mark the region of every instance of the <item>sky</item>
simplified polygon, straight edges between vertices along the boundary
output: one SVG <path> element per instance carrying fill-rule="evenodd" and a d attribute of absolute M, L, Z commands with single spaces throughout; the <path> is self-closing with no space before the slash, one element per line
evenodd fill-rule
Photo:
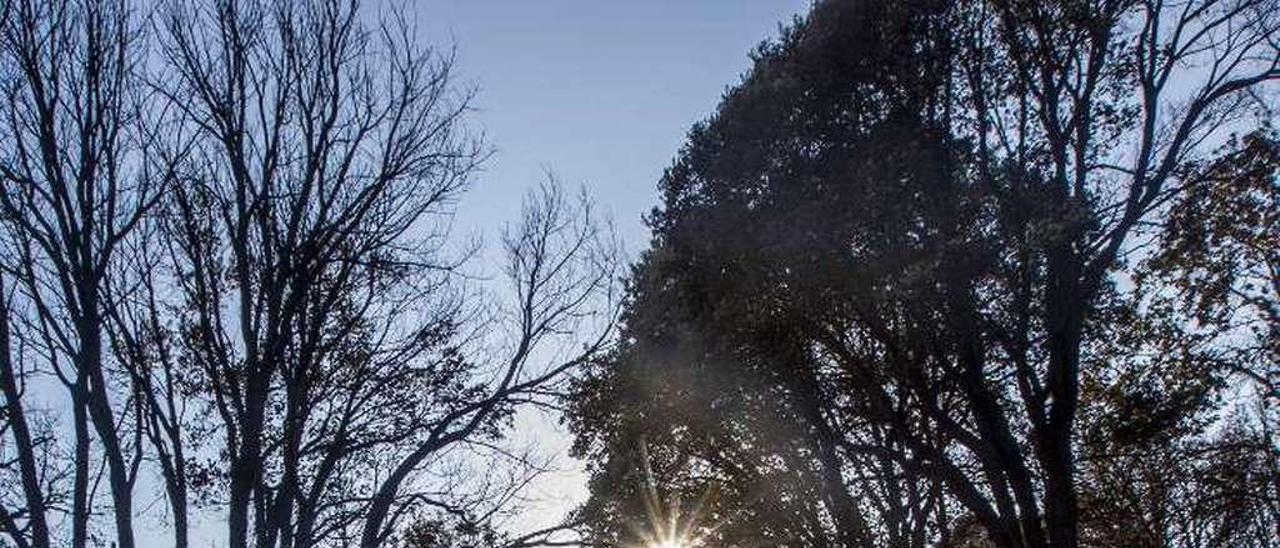
<path fill-rule="evenodd" d="M 495 152 L 459 205 L 456 229 L 480 236 L 492 248 L 502 224 L 516 218 L 524 192 L 551 172 L 569 186 L 584 186 L 600 207 L 612 216 L 619 236 L 632 256 L 643 249 L 649 237 L 641 216 L 657 204 L 657 181 L 674 157 L 691 125 L 712 113 L 726 87 L 737 83 L 750 64 L 749 52 L 762 41 L 776 35 L 780 25 L 807 10 L 809 0 L 652 0 L 627 2 L 614 0 L 421 0 L 413 5 L 420 41 L 457 49 L 457 81 L 478 88 L 471 124 L 484 132 Z M 581 465 L 564 456 L 569 440 L 552 415 L 525 415 L 517 421 L 516 439 L 537 441 L 542 452 L 557 457 L 557 471 L 534 484 L 527 509 L 510 526 L 525 531 L 555 522 L 586 495 Z"/>
<path fill-rule="evenodd" d="M 622 235 L 633 248 L 648 240 L 639 218 L 657 202 L 656 183 L 664 168 L 669 165 L 692 123 L 712 113 L 723 91 L 750 66 L 748 54 L 760 41 L 776 35 L 779 24 L 806 10 L 807 0 L 659 0 L 655 1 L 501 0 L 423 0 L 415 4 L 420 39 L 432 44 L 456 45 L 458 81 L 478 86 L 473 125 L 483 129 L 496 152 L 460 210 L 459 224 L 465 227 L 487 229 L 514 217 L 521 194 L 551 171 L 571 185 L 585 185 L 600 204 L 612 211 Z"/>

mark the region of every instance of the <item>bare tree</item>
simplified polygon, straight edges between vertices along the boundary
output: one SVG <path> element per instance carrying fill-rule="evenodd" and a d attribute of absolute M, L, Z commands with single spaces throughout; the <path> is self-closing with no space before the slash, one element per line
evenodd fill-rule
<path fill-rule="evenodd" d="M 164 274 L 168 270 L 164 254 L 155 251 L 163 248 L 161 222 L 155 218 L 145 221 L 141 234 L 122 250 L 122 267 L 113 271 L 105 291 L 109 305 L 105 308 L 108 321 L 106 330 L 114 358 L 129 382 L 138 432 L 145 437 L 151 450 L 149 459 L 157 465 L 167 501 L 175 548 L 184 548 L 190 544 L 189 532 L 192 515 L 191 496 L 195 487 L 188 462 L 200 449 L 200 440 L 208 434 L 208 424 L 202 418 L 194 376 L 186 370 L 188 365 L 177 339 L 183 335 L 164 289 L 172 286 Z"/>
<path fill-rule="evenodd" d="M 552 180 L 527 197 L 522 218 L 503 238 L 507 259 L 506 271 L 515 302 L 499 327 L 513 338 L 504 362 L 486 366 L 490 376 L 468 387 L 469 397 L 430 424 L 426 438 L 401 457 L 375 491 L 362 527 L 361 546 L 381 546 L 395 531 L 398 519 L 412 508 L 419 496 L 405 492 L 414 473 L 423 463 L 457 445 L 467 444 L 520 405 L 550 405 L 565 392 L 560 387 L 566 373 L 599 357 L 609 344 L 617 314 L 614 292 L 618 253 L 611 232 L 604 232 L 585 197 L 574 204 Z M 581 347 L 555 348 L 557 340 L 581 341 Z"/>
<path fill-rule="evenodd" d="M 15 362 L 12 350 L 9 298 L 0 273 L 0 386 L 5 398 L 3 429 L 12 436 L 12 459 L 6 452 L 4 461 L 16 461 L 21 489 L 17 507 L 9 508 L 15 504 L 6 500 L 0 511 L 3 528 L 14 544 L 20 547 L 47 548 L 52 545 L 48 514 L 50 494 L 46 489 L 46 483 L 51 479 L 41 465 L 49 460 L 42 457 L 39 446 L 43 443 L 33 431 L 23 399 L 28 372 Z M 25 520 L 27 532 L 19 523 Z"/>
<path fill-rule="evenodd" d="M 147 102 L 138 77 L 140 29 L 131 7 L 127 2 L 9 2 L 2 36 L 5 145 L 0 163 L 0 179 L 4 186 L 1 202 L 6 232 L 6 273 L 14 280 L 34 317 L 27 335 L 41 343 L 53 371 L 68 391 L 75 433 L 72 546 L 85 546 L 89 516 L 90 435 L 95 438 L 105 459 L 117 541 L 122 548 L 134 547 L 132 490 L 141 460 L 141 448 L 117 423 L 129 411 L 115 392 L 112 375 L 104 359 L 104 281 L 119 249 L 158 197 L 162 179 L 143 175 L 140 159 L 151 144 L 138 126 L 139 112 Z M 46 506 L 34 498 L 28 504 L 39 512 Z M 48 542 L 43 531 L 35 533 L 39 543 Z"/>
<path fill-rule="evenodd" d="M 613 311 L 584 348 L 545 367 L 533 366 L 546 341 L 565 335 L 613 284 L 613 256 L 588 206 L 575 207 L 554 187 L 544 188 L 507 244 L 519 305 L 513 315 L 518 334 L 508 360 L 494 367 L 466 355 L 469 341 L 500 325 L 474 326 L 468 298 L 454 273 L 471 252 L 449 253 L 448 236 L 453 202 L 487 151 L 463 126 L 471 94 L 451 82 L 452 59 L 417 44 L 403 15 L 395 12 L 371 27 L 359 3 L 334 0 L 320 2 L 171 3 L 164 14 L 162 50 L 168 70 L 158 86 L 191 134 L 192 147 L 169 156 L 178 185 L 168 194 L 162 232 L 181 299 L 174 320 L 181 335 L 177 354 L 199 372 L 191 384 L 212 409 L 226 459 L 228 536 L 231 546 L 305 547 L 341 541 L 381 546 L 424 507 L 455 511 L 466 505 L 467 490 L 441 468 L 457 450 L 490 444 L 516 406 L 546 401 L 561 374 L 599 352 L 608 339 Z M 168 388 L 161 382 L 160 402 L 159 417 L 170 417 Z M 431 483 L 428 468 L 447 476 L 443 485 Z M 162 446 L 177 449 L 171 433 Z"/>
<path fill-rule="evenodd" d="M 383 441 L 355 438 L 371 430 L 367 420 L 399 420 L 397 413 L 413 413 L 414 401 L 400 401 L 427 379 L 408 363 L 446 344 L 452 304 L 439 302 L 440 274 L 452 267 L 435 255 L 444 234 L 437 223 L 484 153 L 478 142 L 459 132 L 468 98 L 452 96 L 448 60 L 415 46 L 402 25 L 366 29 L 354 4 L 334 1 L 302 4 L 284 3 L 171 4 L 165 19 L 164 53 L 173 74 L 165 93 L 196 132 L 198 152 L 183 165 L 189 185 L 173 193 L 168 233 L 184 300 L 190 353 L 218 415 L 229 462 L 229 541 L 232 546 L 307 545 L 342 526 L 320 522 L 317 513 L 341 503 L 326 498 L 351 487 L 334 481 L 351 455 L 367 453 Z M 419 325 L 406 327 L 404 319 L 429 303 L 436 306 Z M 444 358 L 426 376 L 449 375 L 454 364 Z M 412 437 L 413 433 L 374 428 L 370 436 Z M 371 375 L 369 370 L 385 366 L 395 370 L 388 376 Z M 383 389 L 399 390 L 384 400 Z"/>

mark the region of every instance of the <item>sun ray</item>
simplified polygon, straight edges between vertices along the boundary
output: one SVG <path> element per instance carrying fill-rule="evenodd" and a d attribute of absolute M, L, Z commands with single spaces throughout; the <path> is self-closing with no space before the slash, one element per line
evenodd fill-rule
<path fill-rule="evenodd" d="M 696 532 L 707 527 L 701 523 L 704 510 L 713 494 L 713 489 L 707 489 L 696 501 L 686 514 L 682 500 L 677 495 L 671 495 L 665 503 L 659 493 L 657 479 L 652 469 L 647 445 L 643 439 L 639 443 L 640 465 L 643 481 L 641 488 L 641 498 L 646 514 L 647 525 L 630 525 L 631 530 L 641 542 L 633 548 L 699 548 L 704 539 Z M 720 524 L 716 524 L 709 529 L 714 531 Z"/>

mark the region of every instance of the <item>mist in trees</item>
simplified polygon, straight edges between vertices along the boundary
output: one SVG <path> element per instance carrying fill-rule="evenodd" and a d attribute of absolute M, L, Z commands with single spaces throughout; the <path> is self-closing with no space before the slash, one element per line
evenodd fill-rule
<path fill-rule="evenodd" d="M 453 80 L 451 53 L 425 47 L 402 11 L 346 2 L 5 1 L 2 13 L 2 136 L 0 386 L 5 394 L 1 516 L 6 546 L 140 546 L 141 527 L 162 521 L 174 546 L 394 546 L 428 527 L 442 538 L 457 530 L 497 546 L 505 537 L 494 525 L 541 464 L 501 442 L 517 410 L 553 405 L 568 372 L 605 349 L 616 313 L 617 243 L 588 198 L 574 195 L 552 180 L 535 187 L 502 238 L 505 287 L 488 291 L 475 281 L 476 243 L 452 234 L 454 206 L 491 150 L 467 124 L 473 90 Z M 219 524 L 218 538 L 192 538 L 196 517 L 212 515 Z"/>
<path fill-rule="evenodd" d="M 1114 2 L 883 2 L 826 0 L 756 52 L 754 68 L 723 99 L 714 117 L 696 126 L 660 184 L 663 201 L 649 218 L 653 244 L 633 270 L 620 349 L 580 378 L 571 420 L 578 434 L 577 453 L 592 462 L 591 499 L 580 509 L 591 541 L 615 547 L 673 537 L 694 546 L 1274 546 L 1280 537 L 1276 343 L 1279 141 L 1270 124 L 1280 66 L 1280 8 L 1268 1 Z"/>

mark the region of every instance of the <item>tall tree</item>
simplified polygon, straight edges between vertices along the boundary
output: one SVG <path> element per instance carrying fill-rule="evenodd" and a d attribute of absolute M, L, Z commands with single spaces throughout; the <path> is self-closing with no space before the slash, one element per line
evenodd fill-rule
<path fill-rule="evenodd" d="M 476 497 L 453 476 L 433 484 L 426 469 L 449 464 L 453 452 L 493 442 L 517 404 L 540 401 L 562 373 L 592 356 L 608 341 L 607 325 L 582 348 L 549 365 L 535 359 L 540 348 L 593 309 L 612 282 L 603 234 L 587 207 L 577 208 L 552 185 L 531 198 L 524 221 L 506 244 L 517 303 L 512 324 L 513 349 L 501 364 L 484 363 L 466 353 L 469 331 L 490 329 L 469 324 L 472 311 L 454 273 L 466 256 L 449 256 L 450 208 L 488 152 L 463 124 L 471 93 L 452 82 L 452 59 L 417 44 L 405 16 L 395 12 L 371 27 L 360 4 L 335 0 L 320 2 L 177 3 L 165 15 L 164 55 L 173 73 L 164 92 L 195 137 L 194 153 L 178 159 L 185 184 L 172 192 L 165 229 L 183 298 L 184 352 L 200 370 L 198 385 L 215 410 L 227 463 L 230 546 L 307 547 L 336 541 L 378 547 L 394 540 L 405 518 L 428 506 L 459 513 Z"/>
<path fill-rule="evenodd" d="M 502 439 L 518 410 L 553 406 L 568 373 L 612 344 L 616 249 L 608 226 L 585 196 L 577 200 L 552 181 L 526 196 L 526 208 L 502 240 L 508 287 L 489 293 L 461 271 L 478 248 L 457 243 L 450 232 L 455 205 L 489 150 L 466 122 L 473 90 L 454 81 L 452 56 L 421 45 L 407 16 L 396 8 L 377 14 L 358 1 L 281 2 L 233 1 L 0 3 L 0 84 L 4 139 L 0 151 L 0 391 L 4 396 L 0 435 L 0 531 L 17 547 L 136 545 L 134 520 L 164 518 L 178 548 L 192 545 L 191 528 L 202 512 L 226 515 L 226 544 L 238 547 L 384 546 L 431 528 L 440 515 L 490 530 L 538 469 L 534 460 L 508 450 Z M 162 487 L 167 507 L 133 504 L 152 485 Z M 104 519 L 114 520 L 114 534 L 103 533 Z M 61 384 L 67 402 L 50 396 Z"/>
<path fill-rule="evenodd" d="M 654 246 L 638 268 L 627 324 L 629 346 L 616 363 L 585 378 L 578 413 L 579 451 L 599 460 L 602 480 L 641 432 L 659 428 L 698 444 L 697 459 L 675 467 L 673 483 L 714 465 L 714 455 L 749 448 L 751 467 L 720 468 L 715 481 L 739 481 L 788 458 L 786 446 L 761 442 L 764 429 L 734 413 L 716 414 L 710 426 L 695 421 L 649 422 L 659 409 L 704 404 L 714 413 L 759 397 L 791 416 L 791 429 L 815 443 L 790 470 L 821 467 L 846 496 L 825 498 L 813 510 L 831 545 L 924 545 L 971 519 L 999 546 L 1076 546 L 1080 542 L 1078 418 L 1082 380 L 1117 322 L 1103 307 L 1121 296 L 1112 284 L 1147 223 L 1166 215 L 1164 206 L 1191 187 L 1193 162 L 1211 152 L 1203 146 L 1251 111 L 1260 86 L 1280 77 L 1277 10 L 1269 2 L 985 2 L 965 4 L 823 1 L 776 44 L 765 48 L 745 81 L 727 95 L 714 118 L 693 130 L 688 143 L 662 181 L 664 204 L 653 216 Z M 601 528 L 630 518 L 611 505 L 621 493 L 601 480 L 598 489 Z M 708 376 L 703 382 L 653 388 L 645 377 Z M 736 378 L 717 391 L 716 371 L 763 385 L 744 395 Z M 865 519 L 841 519 L 845 497 Z M 789 528 L 783 536 L 803 545 L 814 542 Z M 640 397 L 619 393 L 620 387 L 649 392 Z"/>
<path fill-rule="evenodd" d="M 43 353 L 68 393 L 75 433 L 72 546 L 85 546 L 88 538 L 91 441 L 96 441 L 107 466 L 107 480 L 117 541 L 122 548 L 134 547 L 133 490 L 142 456 L 140 447 L 118 424 L 130 412 L 113 385 L 113 376 L 104 357 L 105 279 L 122 246 L 157 199 L 164 178 L 148 175 L 146 153 L 155 139 L 139 123 L 148 99 L 139 74 L 141 25 L 128 2 L 8 2 L 1 36 L 4 68 L 4 148 L 0 159 L 1 205 L 5 230 L 5 273 L 15 282 L 32 317 L 22 333 Z M 30 489 L 33 544 L 48 544 L 45 505 Z M 31 460 L 29 443 L 18 444 L 23 460 Z M 16 411 L 19 401 L 9 400 L 8 405 Z M 14 392 L 6 392 L 6 399 L 21 396 Z"/>

